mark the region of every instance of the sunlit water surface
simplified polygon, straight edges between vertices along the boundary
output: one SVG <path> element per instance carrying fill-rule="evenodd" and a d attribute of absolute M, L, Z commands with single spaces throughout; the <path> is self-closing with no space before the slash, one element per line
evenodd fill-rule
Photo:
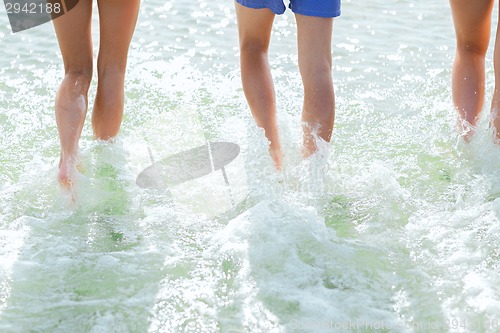
<path fill-rule="evenodd" d="M 93 141 L 90 120 L 86 123 L 80 144 L 83 172 L 78 181 L 77 202 L 72 206 L 56 184 L 59 144 L 54 117 L 54 96 L 62 76 L 62 62 L 51 24 L 12 35 L 3 9 L 0 18 L 0 204 L 0 332 L 480 332 L 499 332 L 500 310 L 499 242 L 500 226 L 500 151 L 490 141 L 487 114 L 482 119 L 477 139 L 467 146 L 458 140 L 455 130 L 455 116 L 451 103 L 450 77 L 455 38 L 447 1 L 343 1 L 343 16 L 334 22 L 333 52 L 337 110 L 333 140 L 323 155 L 302 164 L 299 156 L 302 91 L 296 56 L 296 29 L 291 12 L 276 19 L 270 52 L 286 159 L 285 175 L 275 174 L 261 130 L 255 127 L 241 90 L 234 5 L 231 1 L 144 0 L 131 49 L 126 84 L 126 110 L 121 134 L 114 144 Z M 154 160 L 204 144 L 208 141 L 231 141 L 241 146 L 240 156 L 227 167 L 229 187 L 219 172 L 164 190 L 144 190 L 134 183 L 139 173 Z M 490 51 L 487 69 L 487 98 L 491 97 L 493 74 Z M 91 86 L 92 102 L 96 85 Z"/>

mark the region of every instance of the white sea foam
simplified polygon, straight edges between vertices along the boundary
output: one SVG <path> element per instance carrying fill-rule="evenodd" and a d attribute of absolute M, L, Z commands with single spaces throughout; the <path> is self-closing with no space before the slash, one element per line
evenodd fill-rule
<path fill-rule="evenodd" d="M 234 4 L 230 2 L 151 1 L 142 3 L 138 27 L 132 43 L 127 74 L 124 121 L 119 138 L 112 144 L 92 140 L 90 108 L 80 143 L 82 167 L 76 190 L 76 204 L 68 208 L 56 182 L 59 146 L 53 108 L 55 94 L 63 72 L 56 39 L 49 24 L 17 35 L 9 33 L 6 17 L 0 17 L 0 39 L 5 53 L 0 62 L 0 331 L 71 332 L 441 332 L 497 332 L 500 309 L 499 268 L 500 201 L 499 148 L 492 143 L 486 113 L 479 123 L 476 137 L 469 145 L 458 140 L 451 98 L 450 78 L 454 35 L 447 2 L 396 3 L 343 1 L 343 16 L 335 20 L 333 43 L 334 77 L 337 98 L 336 121 L 332 142 L 321 147 L 320 153 L 303 162 L 300 154 L 302 89 L 297 63 L 294 17 L 289 13 L 277 19 L 270 50 L 270 61 L 276 83 L 278 117 L 285 156 L 285 172 L 276 172 L 268 152 L 268 142 L 252 120 L 241 89 Z M 205 144 L 209 141 L 227 141 L 239 144 L 242 152 L 227 168 L 228 186 L 219 172 L 176 186 L 154 190 L 140 189 L 135 182 L 138 174 L 155 160 Z M 487 69 L 487 100 L 493 88 L 490 51 Z M 89 101 L 91 106 L 97 85 L 92 82 Z"/>

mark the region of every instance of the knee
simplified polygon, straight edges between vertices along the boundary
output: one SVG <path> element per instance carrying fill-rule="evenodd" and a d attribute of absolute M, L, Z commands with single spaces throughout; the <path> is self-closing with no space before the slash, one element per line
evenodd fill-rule
<path fill-rule="evenodd" d="M 332 64 L 331 57 L 327 57 L 320 59 L 316 59 L 312 61 L 305 61 L 299 62 L 299 66 L 302 78 L 305 80 L 318 81 L 318 80 L 322 81 L 325 79 L 331 79 L 332 73 Z"/>
<path fill-rule="evenodd" d="M 240 43 L 240 52 L 242 57 L 246 57 L 246 56 L 254 58 L 254 57 L 263 56 L 267 56 L 268 50 L 268 44 L 264 42 L 257 39 L 243 39 Z"/>
<path fill-rule="evenodd" d="M 106 62 L 102 61 L 98 63 L 98 78 L 100 81 L 105 80 L 117 80 L 124 77 L 126 72 L 126 62 L 120 62 L 114 61 Z"/>
<path fill-rule="evenodd" d="M 66 71 L 65 77 L 65 81 L 68 81 L 72 88 L 72 91 L 77 94 L 86 94 L 90 86 L 92 78 L 92 67 L 87 68 L 71 68 Z"/>
<path fill-rule="evenodd" d="M 111 65 L 102 66 L 98 66 L 97 70 L 97 74 L 99 82 L 104 81 L 109 81 L 124 80 L 126 71 L 127 69 L 125 65 L 113 64 L 109 64 Z"/>
<path fill-rule="evenodd" d="M 480 43 L 473 41 L 461 41 L 457 43 L 457 53 L 458 53 L 463 56 L 474 57 L 479 57 L 484 58 L 486 54 L 488 46 L 487 44 Z"/>

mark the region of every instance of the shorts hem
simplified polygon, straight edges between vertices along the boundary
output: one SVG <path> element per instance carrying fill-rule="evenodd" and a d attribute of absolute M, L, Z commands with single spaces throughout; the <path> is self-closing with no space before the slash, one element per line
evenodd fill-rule
<path fill-rule="evenodd" d="M 341 10 L 340 10 L 333 12 L 312 11 L 311 10 L 292 9 L 292 11 L 296 14 L 298 14 L 308 16 L 319 17 L 328 18 L 332 18 L 339 17 L 341 14 Z"/>
<path fill-rule="evenodd" d="M 267 9 L 271 10 L 274 14 L 279 15 L 283 14 L 285 10 L 281 11 L 276 11 L 269 7 L 264 5 L 258 5 L 246 2 L 246 1 L 239 0 L 235 0 L 235 2 L 245 7 L 255 9 Z"/>

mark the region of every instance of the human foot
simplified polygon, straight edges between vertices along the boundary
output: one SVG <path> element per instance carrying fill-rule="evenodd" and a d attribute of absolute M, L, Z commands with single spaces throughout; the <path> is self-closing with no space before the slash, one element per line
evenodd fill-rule
<path fill-rule="evenodd" d="M 493 130 L 493 142 L 498 145 L 500 145 L 500 112 L 498 112 L 496 108 L 492 109 L 491 113 L 490 126 Z"/>
<path fill-rule="evenodd" d="M 460 137 L 467 143 L 469 143 L 473 138 L 475 136 L 476 130 L 475 124 L 471 124 L 471 123 L 465 120 L 459 119 L 457 123 L 457 127 L 459 134 Z"/>
<path fill-rule="evenodd" d="M 283 154 L 281 150 L 281 148 L 271 148 L 270 147 L 269 152 L 274 162 L 274 165 L 277 171 L 282 171 L 283 165 Z"/>
<path fill-rule="evenodd" d="M 61 188 L 71 193 L 73 189 L 75 176 L 77 172 L 77 165 L 74 158 L 60 158 L 59 168 L 58 179 Z"/>

